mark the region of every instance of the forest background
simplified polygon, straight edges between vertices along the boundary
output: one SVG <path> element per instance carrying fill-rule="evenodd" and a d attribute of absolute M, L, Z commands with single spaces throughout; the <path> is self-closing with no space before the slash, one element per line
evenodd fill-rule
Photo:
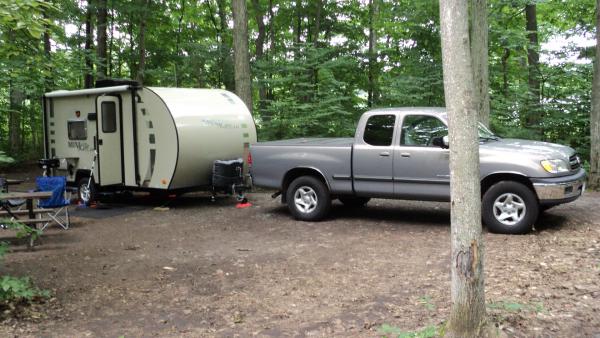
<path fill-rule="evenodd" d="M 252 109 L 261 140 L 309 136 L 352 136 L 358 116 L 371 107 L 418 106 L 444 106 L 438 0 L 247 0 L 247 9 L 253 104 Z M 228 0 L 98 0 L 80 1 L 0 0 L 0 150 L 20 160 L 41 158 L 43 150 L 41 99 L 43 93 L 54 90 L 90 88 L 99 78 L 132 78 L 151 86 L 163 86 L 235 89 L 234 72 L 232 3 Z M 589 162 L 590 146 L 589 129 L 595 35 L 594 0 L 488 0 L 490 125 L 500 136 L 543 140 L 571 145 Z"/>

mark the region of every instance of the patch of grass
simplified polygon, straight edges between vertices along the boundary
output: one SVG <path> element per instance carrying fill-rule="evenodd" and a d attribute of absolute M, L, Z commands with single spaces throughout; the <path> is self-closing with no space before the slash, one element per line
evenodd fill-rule
<path fill-rule="evenodd" d="M 504 310 L 510 312 L 529 312 L 542 313 L 546 312 L 543 303 L 539 302 L 535 303 L 525 304 L 512 301 L 500 301 L 498 302 L 492 302 L 487 304 L 488 309 L 496 310 Z"/>
<path fill-rule="evenodd" d="M 378 331 L 383 337 L 390 338 L 432 338 L 441 336 L 442 328 L 439 328 L 435 325 L 430 325 L 422 329 L 415 331 L 404 331 L 398 327 L 392 326 L 388 324 L 383 324 Z"/>
<path fill-rule="evenodd" d="M 420 297 L 418 298 L 418 302 L 423 305 L 428 309 L 426 310 L 432 311 L 435 309 L 435 305 L 432 302 L 432 301 L 431 297 L 426 295 L 427 296 Z"/>

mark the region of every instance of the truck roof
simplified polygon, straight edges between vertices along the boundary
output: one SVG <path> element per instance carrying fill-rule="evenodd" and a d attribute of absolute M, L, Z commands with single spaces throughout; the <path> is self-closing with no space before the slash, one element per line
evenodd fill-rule
<path fill-rule="evenodd" d="M 378 108 L 370 110 L 363 114 L 376 114 L 384 112 L 391 113 L 400 113 L 405 114 L 409 113 L 414 114 L 431 114 L 436 115 L 445 120 L 447 120 L 447 111 L 445 107 L 393 107 L 389 108 Z"/>

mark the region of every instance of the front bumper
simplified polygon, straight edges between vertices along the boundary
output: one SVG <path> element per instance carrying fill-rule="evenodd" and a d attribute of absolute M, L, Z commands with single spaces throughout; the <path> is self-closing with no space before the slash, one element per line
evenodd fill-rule
<path fill-rule="evenodd" d="M 532 178 L 531 181 L 541 204 L 554 204 L 567 203 L 575 200 L 583 194 L 585 189 L 586 175 L 585 170 L 581 169 L 578 172 L 572 175 L 552 178 Z"/>

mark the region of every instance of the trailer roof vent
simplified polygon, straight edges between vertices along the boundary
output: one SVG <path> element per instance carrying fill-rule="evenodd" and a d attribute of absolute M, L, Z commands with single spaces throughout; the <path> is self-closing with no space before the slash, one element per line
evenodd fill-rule
<path fill-rule="evenodd" d="M 116 86 L 127 85 L 135 87 L 140 87 L 140 86 L 139 82 L 133 80 L 127 79 L 102 79 L 96 81 L 95 87 L 98 88 L 111 87 Z"/>

